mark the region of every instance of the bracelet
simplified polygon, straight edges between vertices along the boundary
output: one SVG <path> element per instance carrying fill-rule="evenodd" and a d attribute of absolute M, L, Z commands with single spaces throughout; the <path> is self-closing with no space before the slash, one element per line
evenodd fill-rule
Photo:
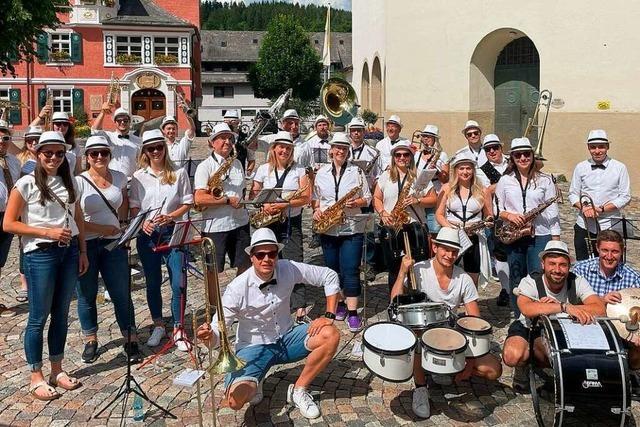
<path fill-rule="evenodd" d="M 226 199 L 225 204 L 228 205 L 230 204 L 230 200 L 229 197 L 226 197 Z"/>

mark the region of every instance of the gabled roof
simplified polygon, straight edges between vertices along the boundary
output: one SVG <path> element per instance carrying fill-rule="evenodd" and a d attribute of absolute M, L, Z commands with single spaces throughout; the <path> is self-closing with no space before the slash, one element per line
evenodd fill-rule
<path fill-rule="evenodd" d="M 116 16 L 102 21 L 102 24 L 109 25 L 130 25 L 182 27 L 191 27 L 192 25 L 187 21 L 173 15 L 157 5 L 151 0 L 120 0 L 120 7 Z"/>

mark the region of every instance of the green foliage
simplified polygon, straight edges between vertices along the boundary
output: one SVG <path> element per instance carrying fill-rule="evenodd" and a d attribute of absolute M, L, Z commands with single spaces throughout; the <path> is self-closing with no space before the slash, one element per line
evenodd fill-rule
<path fill-rule="evenodd" d="M 320 109 L 316 98 L 309 101 L 304 101 L 298 98 L 293 98 L 288 101 L 286 108 L 289 109 L 295 109 L 301 118 L 308 118 L 316 115 L 316 111 Z"/>
<path fill-rule="evenodd" d="M 315 5 L 296 5 L 282 1 L 274 2 L 258 2 L 247 5 L 243 3 L 229 5 L 216 2 L 205 1 L 201 3 L 201 24 L 203 30 L 210 30 L 263 31 L 267 29 L 269 24 L 274 17 L 283 14 L 297 18 L 307 32 L 320 32 L 324 31 L 326 16 L 326 8 Z M 337 32 L 351 32 L 351 12 L 332 8 L 331 15 L 331 30 Z"/>
<path fill-rule="evenodd" d="M 0 72 L 4 75 L 10 74 L 15 76 L 15 70 L 11 62 L 21 59 L 30 59 L 37 54 L 36 47 L 37 37 L 42 33 L 44 28 L 54 28 L 60 24 L 55 12 L 63 11 L 68 4 L 68 0 L 0 0 L 0 28 L 2 28 L 2 37 L 0 37 Z"/>
<path fill-rule="evenodd" d="M 361 113 L 361 116 L 364 122 L 368 124 L 373 124 L 377 121 L 378 117 L 377 113 L 374 112 L 368 109 L 363 109 Z"/>
<path fill-rule="evenodd" d="M 293 88 L 293 96 L 305 101 L 315 99 L 318 95 L 321 85 L 321 74 L 322 66 L 319 56 L 309 43 L 308 34 L 293 16 L 279 15 L 270 24 L 259 52 L 258 61 L 252 65 L 248 77 L 250 82 L 257 97 L 266 98 L 274 98 L 285 92 L 289 88 Z"/>

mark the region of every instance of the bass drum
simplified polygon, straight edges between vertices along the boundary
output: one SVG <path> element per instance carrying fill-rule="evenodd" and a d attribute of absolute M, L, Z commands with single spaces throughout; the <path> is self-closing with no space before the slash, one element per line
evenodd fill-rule
<path fill-rule="evenodd" d="M 430 258 L 429 239 L 429 235 L 426 228 L 422 223 L 414 222 L 404 225 L 402 230 L 396 234 L 393 228 L 382 226 L 380 232 L 380 239 L 383 250 L 384 257 L 385 262 L 389 265 L 402 258 L 404 251 L 404 242 L 403 231 L 408 233 L 409 241 L 413 259 L 417 262 L 426 260 Z"/>
<path fill-rule="evenodd" d="M 535 357 L 531 357 L 530 382 L 535 413 L 539 425 L 545 427 L 558 426 L 585 426 L 597 421 L 598 425 L 615 426 L 625 426 L 626 415 L 631 415 L 631 398 L 627 357 L 622 342 L 609 320 L 599 320 L 596 324 L 584 325 L 574 323 L 571 319 L 542 316 L 539 321 L 546 362 L 541 365 L 535 361 Z M 530 341 L 530 352 L 533 356 L 533 341 Z"/>

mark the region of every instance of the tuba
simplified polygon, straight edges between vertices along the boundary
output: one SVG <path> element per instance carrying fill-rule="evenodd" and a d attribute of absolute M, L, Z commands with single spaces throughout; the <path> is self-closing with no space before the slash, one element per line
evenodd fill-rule
<path fill-rule="evenodd" d="M 239 143 L 248 148 L 251 147 L 253 150 L 253 143 L 266 127 L 269 123 L 269 121 L 276 118 L 277 114 L 287 103 L 292 94 L 292 89 L 288 89 L 287 91 L 278 97 L 278 98 L 267 111 L 259 111 L 256 116 L 253 126 L 245 139 L 239 142 Z"/>
<path fill-rule="evenodd" d="M 542 153 L 544 138 L 552 97 L 552 92 L 546 89 L 540 92 L 538 101 L 532 117 L 528 119 L 528 123 L 523 136 L 528 139 L 534 127 L 538 132 L 538 143 L 534 152 L 535 159 L 546 161 Z M 540 117 L 540 112 L 541 108 L 544 108 L 544 114 Z"/>
<path fill-rule="evenodd" d="M 343 126 L 347 124 L 351 119 L 357 115 L 358 106 L 356 93 L 352 86 L 344 79 L 334 77 L 329 79 L 322 87 L 320 93 L 320 99 L 323 111 L 335 124 Z"/>

